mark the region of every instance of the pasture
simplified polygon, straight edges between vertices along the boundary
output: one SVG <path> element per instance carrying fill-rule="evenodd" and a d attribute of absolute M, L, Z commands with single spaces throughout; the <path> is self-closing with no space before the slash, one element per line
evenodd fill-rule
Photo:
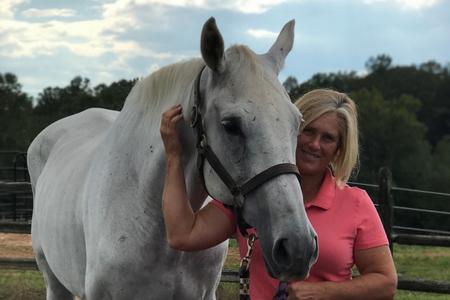
<path fill-rule="evenodd" d="M 394 258 L 398 273 L 403 276 L 410 278 L 420 278 L 430 280 L 435 280 L 450 281 L 450 248 L 422 246 L 417 246 L 395 245 Z M 10 300 L 39 300 L 45 298 L 44 282 L 41 273 L 37 271 L 31 270 L 2 269 L 0 272 L 0 299 Z M 0 234 L 0 258 L 8 257 L 27 258 L 32 258 L 31 248 L 31 244 L 29 235 L 6 234 Z M 395 300 L 421 300 L 448 299 L 448 295 L 435 294 L 429 293 L 420 293 L 405 291 L 398 291 Z M 231 283 L 222 283 L 217 292 L 218 300 L 222 300 L 237 299 L 238 289 L 238 285 Z M 235 243 L 230 243 L 230 247 L 225 267 L 227 269 L 236 269 L 239 263 L 239 255 Z"/>

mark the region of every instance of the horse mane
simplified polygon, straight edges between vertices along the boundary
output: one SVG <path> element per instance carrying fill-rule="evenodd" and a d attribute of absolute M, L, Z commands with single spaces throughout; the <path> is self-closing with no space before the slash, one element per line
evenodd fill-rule
<path fill-rule="evenodd" d="M 169 107 L 182 102 L 187 90 L 195 76 L 199 73 L 201 68 L 204 64 L 201 59 L 196 58 L 166 66 L 156 71 L 144 78 L 139 79 L 134 86 L 127 97 L 122 110 L 117 120 L 124 126 L 139 126 L 138 123 L 149 130 L 159 128 L 159 123 L 162 112 Z"/>
<path fill-rule="evenodd" d="M 157 113 L 158 115 L 162 112 L 161 109 L 180 102 L 182 100 L 179 98 L 192 81 L 195 76 L 203 65 L 201 59 L 190 59 L 190 60 L 180 62 L 166 66 L 154 72 L 148 76 L 137 81 L 127 98 L 124 106 L 123 111 L 132 110 L 137 110 L 145 111 L 147 116 Z"/>

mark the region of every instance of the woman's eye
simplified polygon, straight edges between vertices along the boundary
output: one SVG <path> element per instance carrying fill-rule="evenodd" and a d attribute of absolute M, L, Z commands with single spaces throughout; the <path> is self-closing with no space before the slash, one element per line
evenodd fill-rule
<path fill-rule="evenodd" d="M 310 136 L 314 135 L 313 129 L 312 131 L 310 128 L 306 128 L 300 133 L 306 136 Z"/>
<path fill-rule="evenodd" d="M 242 132 L 240 126 L 239 121 L 234 119 L 227 119 L 222 121 L 222 125 L 227 133 L 235 135 L 239 135 L 243 133 Z"/>
<path fill-rule="evenodd" d="M 336 138 L 333 136 L 329 135 L 325 135 L 324 134 L 323 139 L 326 143 L 331 143 L 336 141 Z"/>

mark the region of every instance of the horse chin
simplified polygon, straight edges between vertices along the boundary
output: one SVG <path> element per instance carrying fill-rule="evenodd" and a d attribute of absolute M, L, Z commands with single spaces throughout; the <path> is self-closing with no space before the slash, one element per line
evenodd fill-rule
<path fill-rule="evenodd" d="M 283 272 L 275 270 L 272 268 L 271 264 L 268 263 L 264 257 L 264 260 L 266 268 L 266 269 L 269 275 L 273 278 L 277 279 L 281 281 L 304 280 L 305 279 L 309 276 L 309 270 L 305 270 L 298 273 L 297 272 L 293 273 L 289 272 Z"/>
<path fill-rule="evenodd" d="M 290 256 L 286 253 L 285 255 L 278 253 L 278 261 L 274 249 L 277 247 L 272 246 L 272 242 L 264 241 L 264 235 L 261 231 L 260 238 L 260 243 L 266 270 L 271 277 L 284 281 L 303 280 L 309 276 L 309 273 L 312 266 L 316 261 L 318 256 L 317 241 L 314 238 L 314 244 L 310 249 L 306 249 L 306 253 L 301 253 L 301 249 L 295 249 L 290 253 L 296 253 L 296 255 L 290 257 L 295 259 L 284 259 Z"/>

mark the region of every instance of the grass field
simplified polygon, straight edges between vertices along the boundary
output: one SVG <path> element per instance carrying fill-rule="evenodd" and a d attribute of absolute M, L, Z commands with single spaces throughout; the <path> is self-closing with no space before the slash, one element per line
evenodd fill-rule
<path fill-rule="evenodd" d="M 450 248 L 410 246 L 395 245 L 394 252 L 394 258 L 398 272 L 400 275 L 410 278 L 420 278 L 430 280 L 435 280 L 450 281 Z M 0 270 L 0 299 L 21 300 L 38 300 L 45 299 L 44 284 L 41 274 L 37 271 L 9 270 Z M 446 295 L 426 293 L 416 293 L 405 291 L 398 291 L 395 300 L 439 300 L 450 299 L 450 295 Z M 226 283 L 222 283 L 219 288 L 218 293 L 218 300 L 224 300 L 237 299 L 238 287 L 236 284 Z M 239 258 L 236 247 L 231 247 L 226 264 L 226 268 L 231 269 L 236 268 L 239 262 Z"/>

